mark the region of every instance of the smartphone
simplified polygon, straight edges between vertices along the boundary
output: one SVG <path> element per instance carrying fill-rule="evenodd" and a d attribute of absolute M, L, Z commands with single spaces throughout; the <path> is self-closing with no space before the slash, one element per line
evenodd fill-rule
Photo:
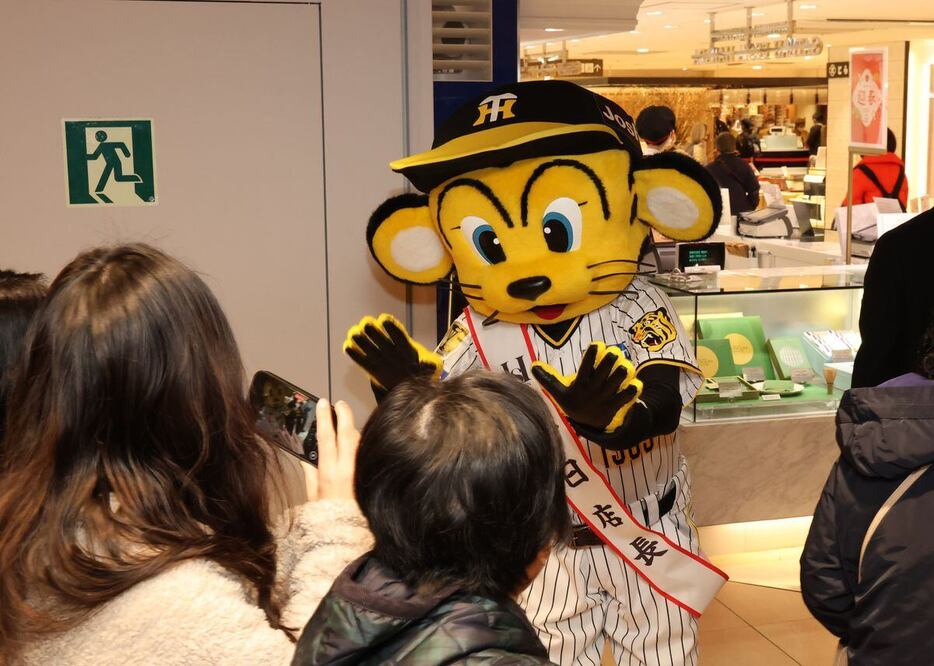
<path fill-rule="evenodd" d="M 275 444 L 289 453 L 315 466 L 318 464 L 316 406 L 319 398 L 307 391 L 268 371 L 258 371 L 253 377 L 249 391 L 249 400 L 255 412 L 257 428 Z"/>

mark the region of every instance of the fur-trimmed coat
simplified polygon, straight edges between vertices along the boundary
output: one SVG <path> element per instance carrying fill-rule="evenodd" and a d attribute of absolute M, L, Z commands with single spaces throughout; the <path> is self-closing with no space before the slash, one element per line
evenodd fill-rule
<path fill-rule="evenodd" d="M 30 644 L 18 662 L 28 665 L 87 666 L 131 665 L 170 666 L 290 664 L 296 645 L 285 632 L 273 629 L 253 599 L 252 591 L 238 576 L 207 560 L 192 560 L 177 565 L 155 577 L 137 585 L 99 609 L 87 620 L 70 631 Z M 371 537 L 364 520 L 353 500 L 327 500 L 306 503 L 296 510 L 287 529 L 280 529 L 277 547 L 277 586 L 284 604 L 283 624 L 300 632 L 339 573 L 352 561 L 371 547 Z"/>

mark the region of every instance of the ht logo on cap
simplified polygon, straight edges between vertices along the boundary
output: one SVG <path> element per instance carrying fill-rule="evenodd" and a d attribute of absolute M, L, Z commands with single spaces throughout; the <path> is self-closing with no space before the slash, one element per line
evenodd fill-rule
<path fill-rule="evenodd" d="M 478 126 L 488 121 L 495 122 L 501 119 L 506 119 L 514 117 L 512 108 L 518 97 L 512 93 L 505 93 L 498 95 L 490 96 L 484 99 L 478 107 L 479 116 L 473 125 Z"/>

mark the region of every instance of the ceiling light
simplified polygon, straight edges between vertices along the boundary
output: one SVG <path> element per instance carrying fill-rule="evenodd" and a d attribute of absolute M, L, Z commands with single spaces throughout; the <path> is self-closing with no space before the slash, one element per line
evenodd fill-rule
<path fill-rule="evenodd" d="M 763 12 L 752 12 L 751 16 L 754 17 L 760 17 L 765 16 L 765 13 Z"/>
<path fill-rule="evenodd" d="M 570 43 L 577 43 L 581 41 L 579 38 L 575 38 L 577 39 L 572 39 L 571 38 Z"/>
<path fill-rule="evenodd" d="M 810 60 L 814 57 L 809 55 L 804 57 L 804 60 Z"/>
<path fill-rule="evenodd" d="M 647 17 L 648 16 L 659 16 L 663 15 L 663 11 L 658 10 L 655 10 L 646 12 Z"/>
<path fill-rule="evenodd" d="M 641 54 L 649 53 L 650 50 L 647 48 L 637 48 L 636 51 Z"/>
<path fill-rule="evenodd" d="M 778 33 L 769 33 L 768 35 L 767 33 L 767 38 L 772 39 L 777 39 L 781 37 L 782 36 Z"/>
<path fill-rule="evenodd" d="M 704 23 L 706 24 L 710 24 L 711 23 L 711 19 L 707 18 L 708 19 L 704 19 Z"/>
<path fill-rule="evenodd" d="M 546 32 L 550 32 L 548 33 L 555 32 L 562 32 L 565 30 L 561 28 L 557 28 L 547 27 L 543 30 Z"/>
<path fill-rule="evenodd" d="M 827 43 L 825 44 L 825 48 L 829 48 L 833 46 L 833 44 Z"/>
<path fill-rule="evenodd" d="M 799 9 L 804 10 L 813 10 L 817 9 L 817 5 L 813 4 L 801 4 L 800 6 L 799 4 Z"/>
<path fill-rule="evenodd" d="M 678 26 L 667 24 L 663 26 L 665 30 L 666 29 L 673 29 Z"/>
<path fill-rule="evenodd" d="M 752 68 L 754 70 L 761 70 L 763 69 L 763 65 L 753 65 Z"/>

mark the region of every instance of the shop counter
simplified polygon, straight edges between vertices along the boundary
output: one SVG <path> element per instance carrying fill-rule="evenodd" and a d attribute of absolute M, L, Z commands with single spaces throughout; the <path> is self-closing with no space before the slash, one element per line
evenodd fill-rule
<path fill-rule="evenodd" d="M 710 422 L 682 425 L 679 438 L 691 472 L 694 519 L 697 525 L 705 526 L 798 517 L 812 514 L 830 470 L 840 453 L 835 441 L 834 414 L 829 413 L 802 417 L 783 417 L 752 421 Z"/>
<path fill-rule="evenodd" d="M 694 476 L 695 508 L 698 524 L 707 525 L 798 516 L 810 514 L 837 453 L 834 437 L 834 417 L 841 397 L 849 385 L 853 358 L 859 345 L 858 322 L 866 266 L 817 266 L 801 268 L 760 268 L 722 271 L 707 276 L 659 274 L 652 281 L 667 292 L 695 351 L 704 380 L 696 400 L 683 410 L 682 443 Z"/>
<path fill-rule="evenodd" d="M 843 260 L 838 241 L 805 242 L 797 239 L 765 239 L 742 237 L 727 231 L 718 231 L 709 240 L 729 243 L 743 243 L 751 249 L 749 257 L 738 257 L 728 254 L 726 268 L 731 269 L 742 269 L 764 265 L 777 268 L 788 267 L 798 268 L 802 267 L 841 264 Z"/>

